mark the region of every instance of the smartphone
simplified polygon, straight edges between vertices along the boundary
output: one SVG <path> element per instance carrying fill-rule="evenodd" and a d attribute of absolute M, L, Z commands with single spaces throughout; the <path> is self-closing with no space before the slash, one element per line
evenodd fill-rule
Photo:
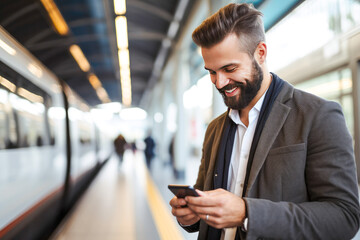
<path fill-rule="evenodd" d="M 186 185 L 169 184 L 168 187 L 174 194 L 176 196 L 179 198 L 185 198 L 187 196 L 199 196 L 199 195 L 192 186 Z"/>

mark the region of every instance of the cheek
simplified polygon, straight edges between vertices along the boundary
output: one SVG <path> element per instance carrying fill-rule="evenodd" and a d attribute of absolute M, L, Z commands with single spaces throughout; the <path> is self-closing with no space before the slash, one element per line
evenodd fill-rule
<path fill-rule="evenodd" d="M 245 70 L 240 70 L 235 73 L 234 73 L 233 77 L 235 77 L 240 80 L 250 79 L 252 78 L 252 74 L 251 70 L 247 70 L 249 69 Z"/>
<path fill-rule="evenodd" d="M 216 75 L 214 75 L 210 74 L 210 78 L 212 83 L 215 84 L 216 82 Z"/>

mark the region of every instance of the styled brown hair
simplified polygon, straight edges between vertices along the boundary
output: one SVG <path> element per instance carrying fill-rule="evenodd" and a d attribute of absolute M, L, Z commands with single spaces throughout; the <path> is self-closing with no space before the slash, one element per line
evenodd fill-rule
<path fill-rule="evenodd" d="M 254 8 L 252 5 L 244 3 L 240 4 L 231 3 L 218 10 L 217 12 L 205 20 L 196 28 L 192 34 L 192 39 L 198 46 L 202 47 L 209 48 L 222 41 L 228 34 L 235 33 L 239 38 L 242 50 L 248 53 L 252 56 L 260 42 L 265 42 L 265 33 L 262 18 L 262 13 Z"/>

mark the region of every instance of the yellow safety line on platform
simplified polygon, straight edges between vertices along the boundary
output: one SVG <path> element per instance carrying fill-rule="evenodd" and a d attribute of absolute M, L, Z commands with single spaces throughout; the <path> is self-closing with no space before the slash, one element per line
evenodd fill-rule
<path fill-rule="evenodd" d="M 174 217 L 172 216 L 168 206 L 165 203 L 151 177 L 144 163 L 143 164 L 146 174 L 146 183 L 147 195 L 149 204 L 155 223 L 157 229 L 161 239 L 164 240 L 185 240 L 181 233 L 178 227 Z"/>

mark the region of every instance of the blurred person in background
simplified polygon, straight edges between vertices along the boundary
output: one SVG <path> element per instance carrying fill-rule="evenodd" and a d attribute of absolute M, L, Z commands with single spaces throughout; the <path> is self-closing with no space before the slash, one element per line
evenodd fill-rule
<path fill-rule="evenodd" d="M 169 146 L 169 153 L 170 159 L 170 163 L 173 173 L 174 177 L 177 178 L 179 177 L 175 165 L 174 152 L 175 136 L 175 134 L 171 139 Z"/>
<path fill-rule="evenodd" d="M 147 166 L 150 170 L 151 166 L 151 162 L 153 158 L 155 155 L 155 142 L 151 135 L 151 132 L 149 131 L 146 138 L 144 139 L 145 145 L 145 150 L 144 150 L 146 161 Z"/>
<path fill-rule="evenodd" d="M 122 134 L 119 134 L 115 140 L 114 139 L 114 144 L 115 150 L 119 159 L 119 164 L 121 164 L 123 160 L 123 156 L 127 145 L 127 141 L 126 140 Z"/>
<path fill-rule="evenodd" d="M 200 197 L 173 198 L 170 202 L 172 213 L 183 228 L 190 232 L 199 231 L 199 239 L 351 239 L 359 229 L 359 211 L 358 188 L 352 138 L 348 132 L 340 105 L 298 90 L 275 74 L 269 72 L 266 61 L 267 49 L 261 12 L 247 4 L 229 4 L 207 19 L 194 31 L 192 37 L 196 44 L 201 47 L 205 68 L 209 73 L 212 82 L 219 91 L 229 110 L 211 122 L 207 129 L 203 145 L 203 154 L 195 187 Z"/>

